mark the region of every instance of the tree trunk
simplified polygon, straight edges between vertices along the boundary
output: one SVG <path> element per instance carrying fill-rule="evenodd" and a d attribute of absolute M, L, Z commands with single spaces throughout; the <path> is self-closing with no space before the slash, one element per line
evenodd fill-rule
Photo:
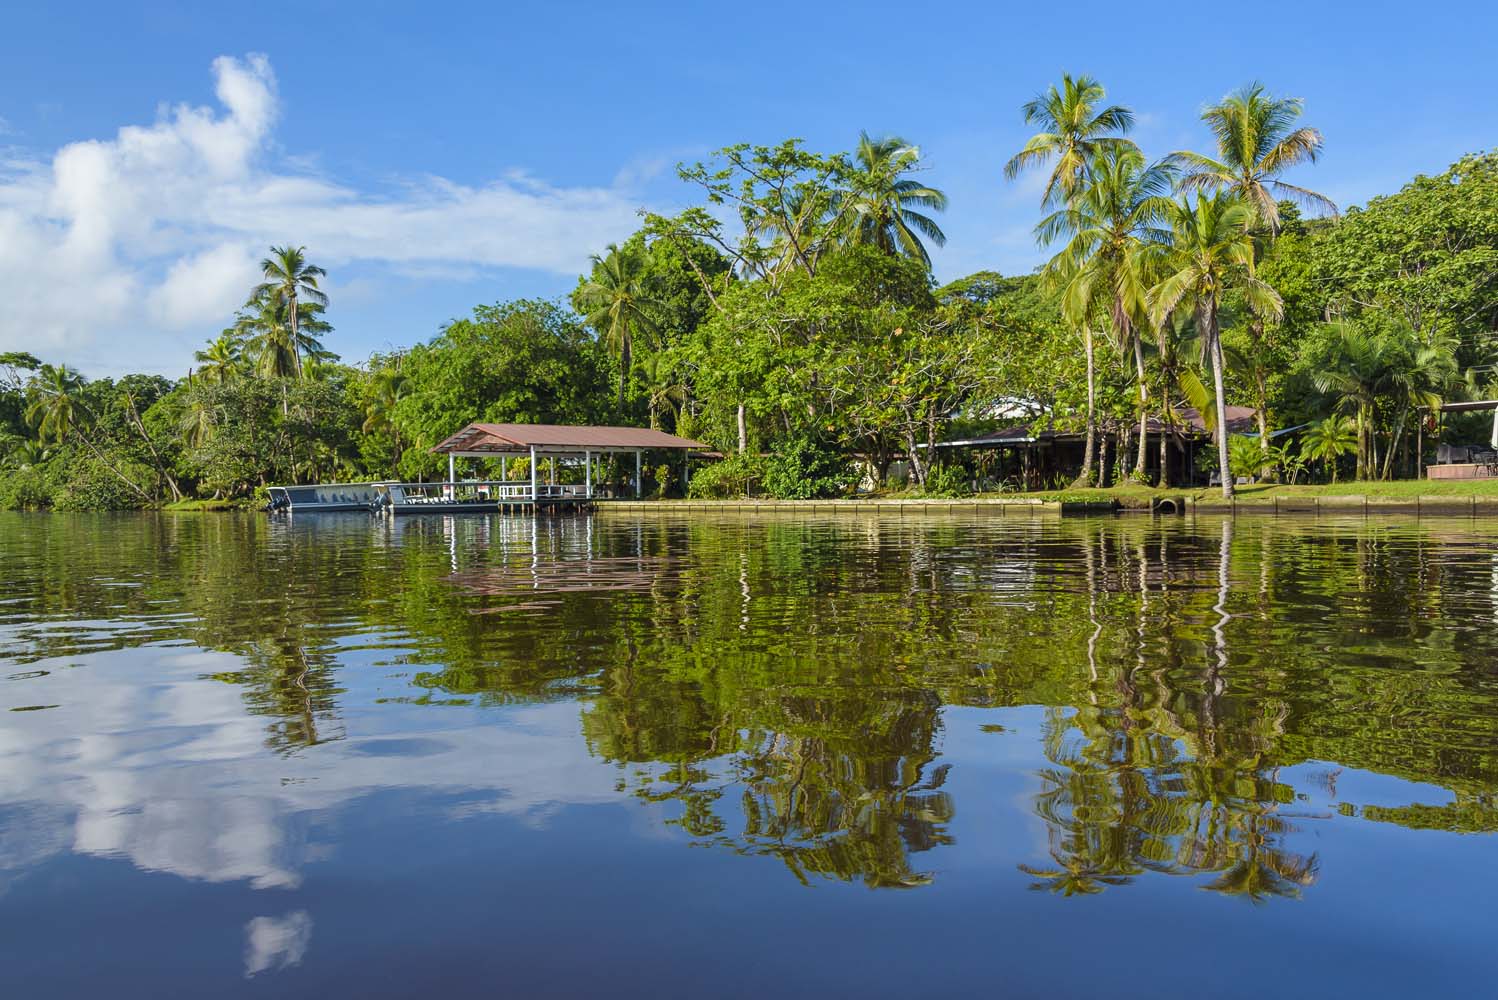
<path fill-rule="evenodd" d="M 1084 451 L 1083 467 L 1075 484 L 1080 485 L 1092 485 L 1094 478 L 1095 436 L 1096 432 L 1095 409 L 1095 354 L 1092 334 L 1089 328 L 1084 327 L 1083 331 L 1087 373 L 1086 433 Z"/>
<path fill-rule="evenodd" d="M 1230 465 L 1224 379 L 1224 360 L 1215 303 L 1210 303 L 1206 310 L 1206 329 L 1213 372 L 1217 424 L 1216 428 L 1223 498 L 1232 499 L 1235 494 L 1235 486 Z"/>
<path fill-rule="evenodd" d="M 737 408 L 737 421 L 738 450 L 741 455 L 747 451 L 747 431 L 746 408 L 742 401 Z"/>
<path fill-rule="evenodd" d="M 1256 420 L 1260 438 L 1261 450 L 1267 453 L 1269 449 L 1269 432 L 1267 406 L 1267 375 L 1263 363 L 1263 354 L 1264 323 L 1262 318 L 1255 315 L 1250 324 L 1250 333 L 1251 341 L 1254 346 L 1254 376 Z"/>
<path fill-rule="evenodd" d="M 617 411 L 621 418 L 624 412 L 627 383 L 630 369 L 631 351 L 630 339 L 626 331 L 620 338 L 620 360 L 621 368 L 618 395 Z"/>
<path fill-rule="evenodd" d="M 178 483 L 166 467 L 154 443 L 147 432 L 131 394 L 127 391 L 126 396 L 127 410 L 135 427 L 148 447 L 158 473 L 164 478 L 171 491 L 174 501 L 181 501 L 183 496 Z"/>
<path fill-rule="evenodd" d="M 1148 395 L 1141 340 L 1137 335 L 1133 338 L 1136 374 L 1139 384 L 1140 417 L 1139 424 L 1139 438 L 1134 478 L 1141 483 L 1145 482 L 1147 459 L 1148 404 Z"/>
<path fill-rule="evenodd" d="M 1390 480 L 1391 466 L 1401 440 L 1408 415 L 1408 408 L 1403 408 L 1400 414 L 1391 437 L 1390 445 L 1386 453 L 1380 478 L 1385 481 Z"/>
<path fill-rule="evenodd" d="M 1170 488 L 1170 479 L 1168 467 L 1168 444 L 1170 433 L 1170 426 L 1167 420 L 1162 415 L 1159 448 L 1159 475 L 1157 481 L 1159 488 Z"/>

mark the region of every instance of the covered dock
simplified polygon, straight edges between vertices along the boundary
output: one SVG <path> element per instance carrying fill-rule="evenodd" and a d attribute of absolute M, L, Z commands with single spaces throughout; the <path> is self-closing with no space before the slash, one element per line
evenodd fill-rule
<path fill-rule="evenodd" d="M 642 495 L 644 455 L 648 452 L 663 452 L 678 455 L 684 469 L 689 453 L 709 447 L 699 442 L 654 429 L 610 426 L 493 423 L 475 422 L 466 426 L 432 448 L 431 452 L 448 456 L 447 502 L 456 501 L 460 487 L 470 487 L 476 502 L 531 509 L 591 504 L 599 494 L 598 481 L 603 459 L 613 456 L 633 456 L 632 494 L 637 498 Z M 457 461 L 464 458 L 493 460 L 528 457 L 527 476 L 511 481 L 502 476 L 499 480 L 459 482 Z M 581 483 L 558 483 L 558 469 L 571 463 L 581 471 Z M 549 460 L 544 480 L 540 471 L 543 458 Z"/>

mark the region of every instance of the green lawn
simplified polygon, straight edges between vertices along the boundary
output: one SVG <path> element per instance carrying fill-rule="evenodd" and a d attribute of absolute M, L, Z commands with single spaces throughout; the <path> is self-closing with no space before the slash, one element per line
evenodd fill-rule
<path fill-rule="evenodd" d="M 1236 496 L 1242 501 L 1297 497 L 1309 498 L 1339 496 L 1388 498 L 1498 496 L 1498 479 L 1459 481 L 1406 480 L 1383 482 L 1346 482 L 1335 484 L 1302 485 L 1262 484 L 1236 486 Z M 1166 490 L 1131 484 L 1107 489 L 1094 488 L 1026 493 L 988 494 L 983 496 L 1001 497 L 1005 496 L 1076 502 L 1113 500 L 1122 506 L 1146 506 L 1153 497 L 1188 497 L 1203 501 L 1221 500 L 1221 488 L 1176 488 Z"/>

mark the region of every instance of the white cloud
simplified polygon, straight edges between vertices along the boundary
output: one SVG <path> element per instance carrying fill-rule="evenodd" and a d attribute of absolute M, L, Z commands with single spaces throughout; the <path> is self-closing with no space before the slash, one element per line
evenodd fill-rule
<path fill-rule="evenodd" d="M 186 362 L 184 343 L 208 336 L 228 320 L 254 280 L 254 265 L 270 244 L 296 240 L 326 266 L 372 261 L 415 274 L 512 266 L 566 274 L 582 267 L 589 251 L 632 230 L 637 206 L 629 193 L 642 171 L 626 167 L 610 185 L 562 188 L 514 170 L 481 185 L 460 184 L 440 176 L 415 177 L 391 192 L 367 192 L 303 170 L 306 157 L 275 156 L 273 131 L 280 109 L 274 72 L 264 55 L 213 61 L 218 107 L 164 106 L 151 126 L 122 126 L 113 138 L 73 142 L 46 159 L 8 154 L 0 169 L 0 349 L 25 349 L 96 372 L 122 367 L 176 370 Z"/>

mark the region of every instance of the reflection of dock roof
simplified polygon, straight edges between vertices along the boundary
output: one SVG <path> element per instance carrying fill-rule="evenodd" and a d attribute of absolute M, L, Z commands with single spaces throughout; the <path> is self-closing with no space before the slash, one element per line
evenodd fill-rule
<path fill-rule="evenodd" d="M 656 450 L 695 450 L 709 447 L 702 443 L 660 431 L 644 428 L 608 426 L 490 423 L 471 423 L 432 448 L 431 452 L 467 456 L 528 453 L 533 449 L 538 452 L 567 453 Z"/>

